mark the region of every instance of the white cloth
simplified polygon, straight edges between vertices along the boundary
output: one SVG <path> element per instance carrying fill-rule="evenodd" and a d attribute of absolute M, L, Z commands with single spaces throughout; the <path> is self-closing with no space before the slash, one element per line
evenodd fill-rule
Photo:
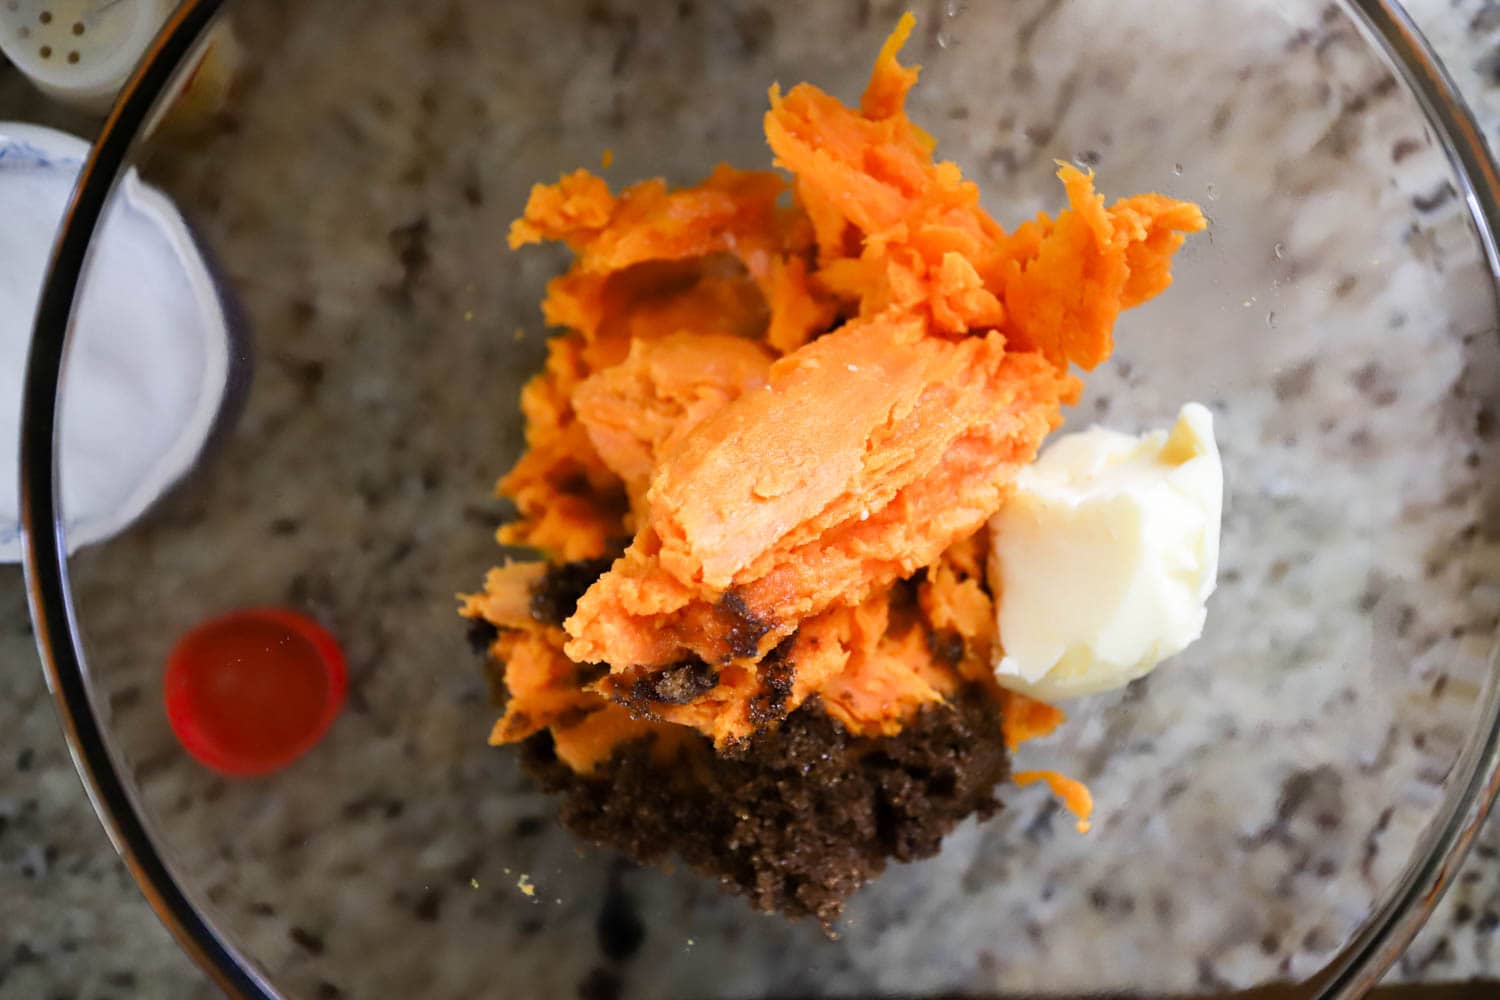
<path fill-rule="evenodd" d="M 230 364 L 230 333 L 226 313 L 208 267 L 179 212 L 162 193 L 146 186 L 132 169 L 122 178 L 96 236 L 64 369 L 60 426 L 61 506 L 69 552 L 117 533 L 140 515 L 192 466 L 202 449 L 223 403 Z M 22 386 L 36 303 L 57 228 L 88 147 L 82 140 L 50 129 L 0 122 L 0 562 L 19 559 L 18 445 Z"/>

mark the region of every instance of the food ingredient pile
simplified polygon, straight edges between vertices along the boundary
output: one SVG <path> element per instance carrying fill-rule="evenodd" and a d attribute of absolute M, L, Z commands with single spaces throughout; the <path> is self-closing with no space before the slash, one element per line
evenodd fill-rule
<path fill-rule="evenodd" d="M 536 549 L 544 559 L 497 566 L 461 609 L 483 636 L 505 708 L 490 742 L 522 743 L 532 773 L 565 796 L 562 821 L 579 833 L 650 862 L 675 854 L 762 908 L 832 922 L 846 897 L 891 860 L 935 853 L 944 834 L 967 815 L 994 812 L 994 787 L 1008 776 L 1008 750 L 1060 723 L 1061 711 L 998 684 L 997 596 L 987 578 L 989 524 L 1083 385 L 1077 375 L 1109 357 L 1116 315 L 1167 289 L 1171 256 L 1205 222 L 1197 206 L 1152 193 L 1106 203 L 1088 174 L 1065 164 L 1059 171 L 1069 207 L 1006 231 L 980 207 L 978 191 L 904 112 L 919 71 L 896 60 L 913 22 L 908 14 L 881 51 L 857 109 L 808 84 L 771 92 L 764 132 L 781 173 L 718 167 L 699 185 L 677 190 L 650 179 L 618 193 L 586 170 L 534 188 L 510 245 L 561 240 L 575 255 L 570 270 L 550 282 L 542 310 L 555 328 L 545 368 L 522 393 L 528 451 L 499 484 L 520 510 L 499 540 Z M 1030 773 L 1020 780 L 1046 779 L 1086 819 L 1087 791 L 1057 775 Z"/>

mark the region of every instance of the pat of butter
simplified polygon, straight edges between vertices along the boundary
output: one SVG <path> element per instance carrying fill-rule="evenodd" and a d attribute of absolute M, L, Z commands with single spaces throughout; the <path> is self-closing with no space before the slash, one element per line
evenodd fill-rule
<path fill-rule="evenodd" d="M 1018 476 L 1016 493 L 991 520 L 990 582 L 997 597 L 1000 654 L 994 668 L 999 684 L 1047 702 L 1122 687 L 1199 638 L 1206 618 L 1205 602 L 1216 584 L 1223 490 L 1221 465 L 1208 409 L 1198 403 L 1184 405 L 1172 430 L 1133 436 L 1098 427 L 1062 437 Z"/>

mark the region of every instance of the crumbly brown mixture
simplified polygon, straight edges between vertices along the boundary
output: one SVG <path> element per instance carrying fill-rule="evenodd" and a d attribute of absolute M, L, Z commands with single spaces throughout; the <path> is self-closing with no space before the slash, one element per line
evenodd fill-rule
<path fill-rule="evenodd" d="M 533 618 L 541 624 L 560 627 L 574 612 L 583 593 L 609 569 L 613 561 L 612 555 L 549 565 L 542 577 L 532 590 L 529 609 Z"/>
<path fill-rule="evenodd" d="M 813 916 L 829 929 L 849 895 L 884 870 L 888 860 L 909 861 L 936 854 L 943 836 L 970 814 L 986 819 L 999 808 L 993 788 L 1009 775 L 1008 755 L 995 735 L 1001 726 L 996 700 L 972 686 L 948 702 L 923 709 L 894 737 L 855 738 L 811 700 L 790 714 L 780 727 L 756 737 L 738 755 L 715 754 L 704 737 L 685 750 L 693 760 L 663 765 L 654 760 L 648 739 L 624 744 L 589 776 L 579 775 L 555 757 L 549 732 L 541 731 L 522 744 L 525 768 L 545 789 L 565 795 L 560 818 L 570 830 L 594 843 L 613 847 L 648 865 L 675 857 L 766 911 L 794 917 Z"/>

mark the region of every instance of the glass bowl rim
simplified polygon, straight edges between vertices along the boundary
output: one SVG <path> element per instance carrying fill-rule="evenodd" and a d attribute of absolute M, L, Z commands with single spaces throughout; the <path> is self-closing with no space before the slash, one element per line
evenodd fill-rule
<path fill-rule="evenodd" d="M 29 607 L 42 666 L 72 759 L 96 814 L 148 903 L 182 948 L 227 995 L 245 1000 L 282 1000 L 264 973 L 211 921 L 152 837 L 151 825 L 111 745 L 102 715 L 93 701 L 73 602 L 57 495 L 55 440 L 56 407 L 73 301 L 82 279 L 93 234 L 139 139 L 174 91 L 228 0 L 184 0 L 166 22 L 121 91 L 90 150 L 60 224 L 38 303 L 24 377 L 19 472 L 23 559 Z M 1494 649 L 1475 733 L 1453 766 L 1451 786 L 1402 874 L 1341 949 L 1317 973 L 1298 984 L 1309 1000 L 1359 997 L 1376 985 L 1425 923 L 1454 877 L 1500 790 L 1500 686 Z M 1340 0 L 1340 7 L 1416 99 L 1435 134 L 1458 181 L 1484 255 L 1500 316 L 1500 173 L 1479 128 L 1449 75 L 1398 0 Z"/>

